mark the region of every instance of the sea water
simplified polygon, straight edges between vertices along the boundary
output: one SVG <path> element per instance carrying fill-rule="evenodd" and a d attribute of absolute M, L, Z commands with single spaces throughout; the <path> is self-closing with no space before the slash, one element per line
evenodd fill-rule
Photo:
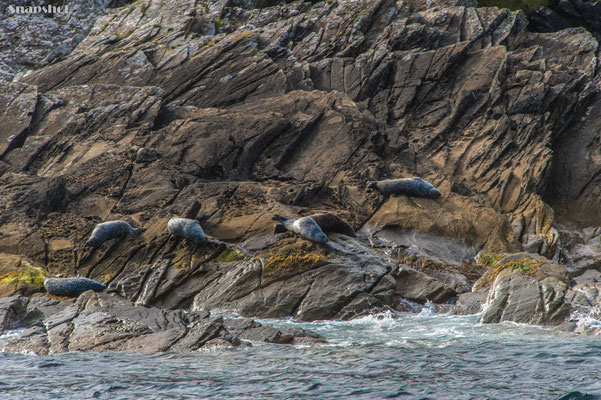
<path fill-rule="evenodd" d="M 538 327 L 515 324 L 481 325 L 477 316 L 460 317 L 434 313 L 426 308 L 419 313 L 380 314 L 348 321 L 324 321 L 303 324 L 289 320 L 261 321 L 281 325 L 294 324 L 317 332 L 327 338 L 327 345 L 297 346 L 254 343 L 251 347 L 219 348 L 188 354 L 169 353 L 150 355 L 113 352 L 60 354 L 45 356 L 0 353 L 0 399 L 358 399 L 597 399 L 601 392 L 601 337 L 561 333 Z"/>

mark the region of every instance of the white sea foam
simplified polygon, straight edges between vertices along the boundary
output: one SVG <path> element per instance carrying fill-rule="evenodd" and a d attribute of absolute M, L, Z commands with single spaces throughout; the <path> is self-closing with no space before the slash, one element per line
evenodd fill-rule
<path fill-rule="evenodd" d="M 580 333 L 601 333 L 601 320 L 599 320 L 601 314 L 601 310 L 597 307 L 593 307 L 588 309 L 581 309 L 573 311 L 570 316 L 569 321 L 575 324 L 575 332 Z"/>

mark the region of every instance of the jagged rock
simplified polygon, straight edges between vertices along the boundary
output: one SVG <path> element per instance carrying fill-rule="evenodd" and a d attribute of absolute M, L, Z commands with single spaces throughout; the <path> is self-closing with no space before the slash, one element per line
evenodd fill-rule
<path fill-rule="evenodd" d="M 17 7 L 21 6 L 28 7 L 34 4 L 21 0 L 14 1 L 0 1 L 0 7 L 3 11 L 3 15 L 0 21 L 0 41 L 11 44 L 0 49 L 0 80 L 10 81 L 19 73 L 23 73 L 37 67 L 41 67 L 65 58 L 83 39 L 88 33 L 98 18 L 106 13 L 111 0 L 93 1 L 73 0 L 68 3 L 38 3 L 34 5 L 68 5 L 68 8 L 56 13 L 11 13 L 7 6 Z"/>
<path fill-rule="evenodd" d="M 434 240 L 458 242 L 467 250 L 486 248 L 504 252 L 527 250 L 574 261 L 577 271 L 594 266 L 578 246 L 560 246 L 555 221 L 572 221 L 578 229 L 601 225 L 601 160 L 598 143 L 601 105 L 595 14 L 599 3 L 558 0 L 549 6 L 572 25 L 574 13 L 560 14 L 569 8 L 587 11 L 580 28 L 547 33 L 531 32 L 524 13 L 495 8 L 474 8 L 470 2 L 434 0 L 328 2 L 210 1 L 159 0 L 107 10 L 101 1 L 82 21 L 70 14 L 66 32 L 53 37 L 54 27 L 22 47 L 24 36 L 0 52 L 0 126 L 0 251 L 53 274 L 78 275 L 109 283 L 109 288 L 140 304 L 179 308 L 233 308 L 249 315 L 292 316 L 303 319 L 343 318 L 368 307 L 393 306 L 400 291 L 415 299 L 443 301 L 466 287 L 453 277 L 426 277 L 404 269 L 399 280 L 390 274 L 395 265 L 384 246 L 375 250 L 366 244 L 385 239 L 384 233 L 429 235 Z M 336 213 L 361 230 L 357 239 L 334 238 L 335 249 L 304 249 L 305 253 L 326 257 L 265 274 L 266 254 L 292 238 L 270 235 L 272 214 L 307 215 L 321 210 Z M 199 220 L 208 235 L 230 242 L 250 244 L 240 257 L 224 254 L 217 242 L 195 247 L 168 238 L 165 222 L 175 214 Z M 366 178 L 391 179 L 417 175 L 434 183 L 444 196 L 437 200 L 382 196 L 365 191 Z M 94 225 L 101 221 L 128 218 L 146 230 L 139 241 L 112 239 L 96 250 L 82 246 Z M 525 286 L 532 295 L 544 278 L 517 277 L 499 286 L 499 293 Z M 45 26 L 56 21 L 41 17 L 6 17 L 0 24 L 17 27 L 32 20 Z M 212 331 L 207 342 L 222 343 L 217 319 L 198 332 Z M 410 275 L 416 287 L 398 283 Z M 38 38 L 48 39 L 51 46 L 38 46 Z M 90 318 L 84 325 L 108 323 Z M 547 274 L 565 283 L 564 274 Z M 58 327 L 57 338 L 69 333 Z M 131 335 L 143 334 L 131 325 Z"/>
<path fill-rule="evenodd" d="M 487 271 L 473 284 L 473 290 L 476 291 L 489 288 L 500 273 L 506 269 L 513 270 L 524 273 L 531 276 L 536 280 L 540 282 L 546 278 L 554 278 L 566 285 L 570 286 L 570 280 L 566 268 L 540 255 L 527 253 L 517 253 L 506 255 L 495 260 L 489 265 Z"/>
<path fill-rule="evenodd" d="M 571 307 L 563 301 L 569 286 L 554 277 L 547 277 L 539 281 L 533 277 L 525 275 L 520 270 L 505 269 L 498 274 L 490 290 L 481 318 L 481 322 L 489 323 L 509 321 L 534 324 L 558 324 L 564 321 L 571 313 Z"/>
<path fill-rule="evenodd" d="M 260 258 L 243 261 L 232 267 L 198 294 L 194 300 L 193 309 L 210 309 L 224 307 L 233 309 L 247 316 L 276 317 L 293 316 L 298 319 L 310 321 L 340 317 L 351 312 L 361 313 L 383 303 L 376 297 L 393 288 L 394 282 L 385 278 L 392 268 L 392 262 L 380 259 L 377 254 L 354 239 L 343 240 L 342 237 L 332 238 L 327 252 L 319 252 L 320 245 L 306 243 L 296 238 L 264 250 Z M 367 295 L 372 301 L 361 302 L 357 299 Z"/>
<path fill-rule="evenodd" d="M 400 267 L 394 275 L 396 280 L 395 294 L 403 298 L 420 303 L 424 303 L 429 300 L 436 303 L 441 303 L 446 301 L 457 295 L 455 291 L 443 283 L 431 277 L 424 273 L 405 267 Z"/>
<path fill-rule="evenodd" d="M 30 298 L 17 296 L 0 299 L 0 333 L 16 329 L 25 330 L 0 340 L 3 351 L 12 352 L 28 351 L 37 354 L 59 353 L 70 351 L 97 351 L 104 350 L 144 352 L 149 353 L 165 351 L 192 352 L 206 345 L 224 344 L 235 346 L 240 345 L 240 339 L 279 343 L 296 343 L 311 344 L 325 342 L 322 337 L 312 332 L 299 328 L 275 328 L 246 319 L 240 318 L 231 321 L 220 316 L 211 316 L 207 311 L 185 312 L 181 310 L 167 311 L 157 308 L 147 308 L 135 305 L 129 301 L 117 296 L 89 291 L 74 300 L 60 302 L 43 296 Z"/>
<path fill-rule="evenodd" d="M 532 29 L 541 32 L 552 32 L 572 27 L 584 27 L 599 38 L 601 37 L 601 4 L 599 1 L 565 0 L 549 0 L 547 7 L 539 6 L 529 17 Z"/>
<path fill-rule="evenodd" d="M 479 314 L 482 310 L 486 302 L 488 294 L 487 291 L 479 291 L 475 292 L 467 292 L 459 295 L 451 314 L 458 315 L 470 315 Z"/>

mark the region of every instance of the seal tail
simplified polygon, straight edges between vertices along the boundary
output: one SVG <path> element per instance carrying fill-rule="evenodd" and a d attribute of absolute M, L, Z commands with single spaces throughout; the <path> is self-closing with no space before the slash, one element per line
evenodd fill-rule
<path fill-rule="evenodd" d="M 275 214 L 272 219 L 283 223 L 284 222 L 288 220 L 288 218 L 286 218 L 277 214 Z"/>
<path fill-rule="evenodd" d="M 132 228 L 131 234 L 133 235 L 131 236 L 137 236 L 146 231 L 146 228 Z"/>

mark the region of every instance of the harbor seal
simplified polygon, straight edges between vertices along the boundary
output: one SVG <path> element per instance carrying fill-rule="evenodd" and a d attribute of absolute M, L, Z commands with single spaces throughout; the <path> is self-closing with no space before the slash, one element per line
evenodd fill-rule
<path fill-rule="evenodd" d="M 74 278 L 46 278 L 44 281 L 44 286 L 49 294 L 62 297 L 77 297 L 86 291 L 91 290 L 98 292 L 103 291 L 106 287 L 105 285 L 91 279 L 80 277 L 76 277 Z"/>
<path fill-rule="evenodd" d="M 432 184 L 419 177 L 415 177 L 411 178 L 405 178 L 376 181 L 375 179 L 368 179 L 367 188 L 376 188 L 382 195 L 386 196 L 394 194 L 398 194 L 416 197 L 423 197 L 433 199 L 440 198 L 441 194 Z"/>
<path fill-rule="evenodd" d="M 198 221 L 193 219 L 174 217 L 169 220 L 168 225 L 168 229 L 169 233 L 177 237 L 182 237 L 187 238 L 191 240 L 196 243 L 200 243 L 206 241 L 206 238 L 202 229 Z"/>
<path fill-rule="evenodd" d="M 324 233 L 327 232 L 338 233 L 353 237 L 357 236 L 354 229 L 346 222 L 336 215 L 331 213 L 325 212 L 321 212 L 307 216 L 312 219 L 317 223 Z M 274 225 L 274 234 L 278 233 L 282 233 L 287 231 L 286 227 L 282 223 Z"/>
<path fill-rule="evenodd" d="M 134 237 L 136 237 L 146 229 L 140 228 L 133 228 L 128 222 L 121 220 L 115 220 L 102 223 L 96 225 L 89 239 L 86 243 L 87 246 L 98 247 L 108 240 L 119 237 L 123 235 L 128 235 Z"/>
<path fill-rule="evenodd" d="M 288 230 L 295 233 L 304 239 L 319 243 L 328 243 L 328 238 L 317 223 L 316 221 L 309 217 L 303 217 L 295 220 L 286 218 L 276 214 L 273 219 L 278 221 Z"/>

